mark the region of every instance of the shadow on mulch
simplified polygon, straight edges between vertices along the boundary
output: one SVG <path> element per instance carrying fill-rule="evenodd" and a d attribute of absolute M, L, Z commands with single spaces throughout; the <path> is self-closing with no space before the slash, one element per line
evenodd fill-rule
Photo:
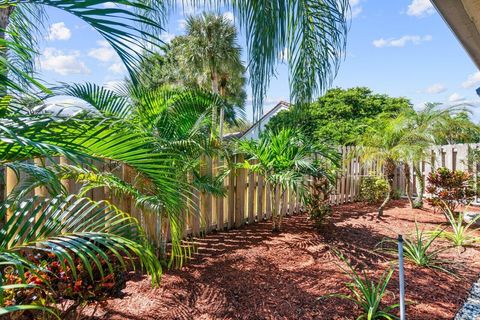
<path fill-rule="evenodd" d="M 151 289 L 148 278 L 140 276 L 133 276 L 126 287 L 124 297 L 107 301 L 99 310 L 95 319 L 354 319 L 359 312 L 352 303 L 333 298 L 317 299 L 325 294 L 340 292 L 347 293 L 343 284 L 347 279 L 338 265 L 339 261 L 332 249 L 338 250 L 357 267 L 368 270 L 369 275 L 379 276 L 392 262 L 392 257 L 377 249 L 376 245 L 385 238 L 395 238 L 397 233 L 405 233 L 413 231 L 415 220 L 431 229 L 443 222 L 443 217 L 425 211 L 409 209 L 406 201 L 393 201 L 387 209 L 382 220 L 376 219 L 376 207 L 363 204 L 351 204 L 335 207 L 332 219 L 320 232 L 314 229 L 310 221 L 304 216 L 294 216 L 286 219 L 282 234 L 271 234 L 270 223 L 263 222 L 240 229 L 217 233 L 195 240 L 198 245 L 198 251 L 190 262 L 181 270 L 171 270 L 166 273 L 159 288 Z M 466 297 L 469 288 L 480 268 L 477 249 L 469 248 L 461 255 L 449 251 L 447 258 L 454 258 L 470 268 L 470 273 L 461 273 L 462 279 L 443 273 L 406 264 L 406 279 L 407 299 L 414 302 L 407 307 L 409 319 L 451 319 Z M 390 283 L 386 303 L 396 303 L 398 286 L 396 272 Z"/>

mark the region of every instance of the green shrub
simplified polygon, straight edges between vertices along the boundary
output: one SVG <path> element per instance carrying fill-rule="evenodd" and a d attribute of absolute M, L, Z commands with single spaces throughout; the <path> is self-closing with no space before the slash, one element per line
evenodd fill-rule
<path fill-rule="evenodd" d="M 384 200 L 385 196 L 388 191 L 388 182 L 384 178 L 377 176 L 366 176 L 361 178 L 360 193 L 360 200 L 368 203 L 373 204 L 379 203 Z"/>

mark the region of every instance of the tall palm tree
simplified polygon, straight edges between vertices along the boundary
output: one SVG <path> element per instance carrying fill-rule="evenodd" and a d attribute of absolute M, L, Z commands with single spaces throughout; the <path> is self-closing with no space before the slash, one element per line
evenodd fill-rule
<path fill-rule="evenodd" d="M 209 80 L 209 84 L 213 93 L 225 97 L 227 88 L 233 84 L 238 86 L 237 91 L 243 91 L 245 69 L 241 60 L 241 49 L 237 42 L 237 32 L 233 23 L 223 16 L 211 13 L 204 13 L 199 16 L 191 16 L 187 18 L 186 27 L 186 35 L 181 43 L 183 55 L 184 64 L 189 67 L 194 78 L 198 79 L 198 83 L 201 87 L 205 75 Z M 220 107 L 219 124 L 219 133 L 217 131 L 217 110 L 214 109 L 212 115 L 213 131 L 222 140 L 224 117 L 224 109 Z"/>
<path fill-rule="evenodd" d="M 280 231 L 283 217 L 283 208 L 275 206 L 276 198 L 283 199 L 287 190 L 291 190 L 303 199 L 309 189 L 309 183 L 306 177 L 311 176 L 329 175 L 319 165 L 319 159 L 333 162 L 337 162 L 338 158 L 338 153 L 328 146 L 322 145 L 316 145 L 302 138 L 301 133 L 290 129 L 283 129 L 279 131 L 274 131 L 268 130 L 263 133 L 259 140 L 244 140 L 238 142 L 238 151 L 246 155 L 248 161 L 240 166 L 262 175 L 271 191 L 271 197 L 266 201 L 270 201 L 272 210 L 272 231 L 276 232 Z M 279 201 L 282 206 L 284 201 Z"/>

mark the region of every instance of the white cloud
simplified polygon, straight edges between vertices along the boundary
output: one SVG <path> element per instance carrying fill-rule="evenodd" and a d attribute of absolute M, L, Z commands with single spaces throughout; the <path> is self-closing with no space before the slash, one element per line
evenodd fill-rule
<path fill-rule="evenodd" d="M 360 0 L 349 0 L 349 4 L 350 4 L 352 18 L 354 18 L 359 15 L 359 14 L 363 12 L 363 8 L 360 4 Z"/>
<path fill-rule="evenodd" d="M 48 47 L 43 52 L 39 60 L 41 69 L 47 71 L 51 71 L 59 74 L 65 76 L 71 74 L 89 74 L 90 72 L 86 65 L 83 61 L 79 60 L 80 54 L 77 50 L 67 54 L 60 50 L 54 48 Z"/>
<path fill-rule="evenodd" d="M 88 56 L 100 61 L 104 62 L 108 62 L 113 60 L 117 58 L 117 55 L 115 51 L 110 45 L 107 41 L 103 40 L 99 41 L 97 41 L 98 46 L 100 47 L 90 49 L 88 53 Z"/>
<path fill-rule="evenodd" d="M 448 98 L 448 101 L 451 102 L 459 102 L 465 100 L 465 98 L 459 94 L 455 92 L 456 93 L 451 94 Z"/>
<path fill-rule="evenodd" d="M 234 14 L 232 12 L 228 11 L 224 13 L 223 16 L 225 19 L 231 22 L 234 22 Z"/>
<path fill-rule="evenodd" d="M 47 40 L 53 41 L 54 40 L 67 40 L 71 38 L 71 30 L 66 27 L 64 22 L 59 22 L 51 25 L 50 26 L 48 31 Z"/>
<path fill-rule="evenodd" d="M 162 32 L 160 36 L 160 38 L 163 42 L 168 43 L 170 43 L 173 39 L 174 37 L 175 39 L 175 35 L 171 33 L 166 32 Z"/>
<path fill-rule="evenodd" d="M 186 23 L 187 23 L 186 19 L 179 19 L 177 20 L 178 24 L 178 29 L 181 30 L 185 30 L 186 28 Z"/>
<path fill-rule="evenodd" d="M 420 36 L 418 35 L 406 35 L 399 38 L 395 38 L 383 39 L 385 38 L 378 39 L 373 41 L 373 45 L 378 48 L 387 47 L 403 47 L 409 43 L 411 43 L 415 45 L 419 45 L 423 42 L 431 41 L 433 39 L 431 35 Z"/>
<path fill-rule="evenodd" d="M 122 62 L 116 62 L 109 66 L 108 71 L 109 71 L 116 74 L 121 74 L 125 72 L 127 70 Z"/>
<path fill-rule="evenodd" d="M 415 16 L 419 17 L 432 14 L 436 12 L 430 0 L 412 0 L 411 4 L 409 5 L 407 10 L 407 14 L 411 16 Z"/>
<path fill-rule="evenodd" d="M 426 87 L 425 93 L 432 94 L 436 94 L 445 92 L 447 89 L 444 85 L 440 83 L 436 83 L 431 86 L 427 88 Z"/>
<path fill-rule="evenodd" d="M 471 88 L 475 86 L 480 84 L 480 71 L 477 72 L 468 76 L 467 80 L 462 83 L 462 87 L 467 88 Z"/>

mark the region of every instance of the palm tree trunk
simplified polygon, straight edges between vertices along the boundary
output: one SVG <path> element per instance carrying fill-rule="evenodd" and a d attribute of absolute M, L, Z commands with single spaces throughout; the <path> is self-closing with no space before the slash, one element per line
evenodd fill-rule
<path fill-rule="evenodd" d="M 415 172 L 417 181 L 417 197 L 415 201 L 415 205 L 418 209 L 419 208 L 423 207 L 423 198 L 425 190 L 425 181 L 419 167 L 415 164 L 414 163 L 413 168 Z"/>
<path fill-rule="evenodd" d="M 279 230 L 278 228 L 277 221 L 278 215 L 276 202 L 278 186 L 276 185 L 270 188 L 271 190 L 270 196 L 272 215 L 272 232 L 275 232 Z"/>
<path fill-rule="evenodd" d="M 211 134 L 212 138 L 214 137 L 217 132 L 217 108 L 215 104 L 214 104 L 212 108 L 212 125 Z M 211 73 L 212 91 L 215 95 L 219 93 L 218 79 L 218 75 L 216 71 L 212 69 Z"/>
<path fill-rule="evenodd" d="M 283 212 L 285 203 L 284 198 L 286 190 L 283 190 L 285 188 L 282 188 L 281 196 L 280 197 L 280 203 L 278 217 L 278 223 L 277 225 L 278 231 L 281 231 L 282 222 L 283 218 Z"/>
<path fill-rule="evenodd" d="M 404 162 L 403 165 L 403 169 L 406 181 L 406 192 L 407 198 L 412 209 L 414 208 L 414 205 L 411 192 L 411 185 L 412 181 L 411 180 L 410 167 L 408 163 Z"/>
<path fill-rule="evenodd" d="M 395 175 L 396 164 L 394 160 L 392 159 L 386 159 L 384 169 L 388 184 L 387 183 L 388 189 L 388 193 L 387 191 L 386 197 L 384 201 L 378 209 L 378 216 L 379 218 L 383 216 L 383 211 L 385 207 L 389 202 L 391 200 L 391 196 L 393 191 L 393 182 Z"/>
<path fill-rule="evenodd" d="M 221 142 L 223 140 L 224 122 L 224 108 L 223 103 L 220 107 L 219 124 L 219 138 Z M 222 86 L 220 86 L 220 94 L 224 99 L 225 97 L 225 88 L 222 84 Z"/>

